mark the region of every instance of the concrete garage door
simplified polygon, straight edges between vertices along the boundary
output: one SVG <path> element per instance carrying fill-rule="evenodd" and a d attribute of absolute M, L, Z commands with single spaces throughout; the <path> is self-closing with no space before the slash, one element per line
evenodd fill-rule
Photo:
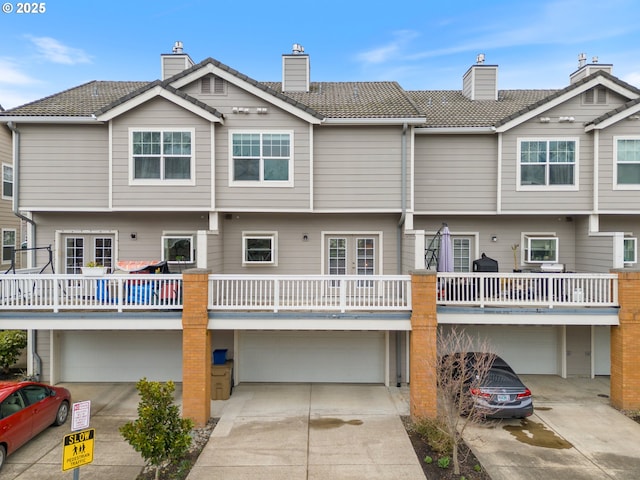
<path fill-rule="evenodd" d="M 471 335 L 482 340 L 486 339 L 496 352 L 508 362 L 518 374 L 552 374 L 561 375 L 560 348 L 561 342 L 560 327 L 554 326 L 524 326 L 502 325 L 464 325 L 465 331 Z M 450 328 L 450 326 L 443 326 L 443 328 Z"/>
<path fill-rule="evenodd" d="M 326 332 L 322 331 L 304 332 L 263 332 L 244 331 L 239 333 L 239 351 L 237 355 L 238 382 L 319 382 L 352 383 L 384 383 L 385 337 L 383 332 Z"/>
<path fill-rule="evenodd" d="M 180 331 L 70 331 L 60 333 L 59 345 L 60 373 L 62 382 L 134 382 L 143 377 L 156 381 L 182 381 L 182 336 Z"/>

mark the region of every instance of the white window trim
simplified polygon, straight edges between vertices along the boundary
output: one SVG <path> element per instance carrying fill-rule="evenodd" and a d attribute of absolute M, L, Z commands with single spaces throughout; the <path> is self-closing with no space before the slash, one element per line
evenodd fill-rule
<path fill-rule="evenodd" d="M 264 266 L 278 266 L 278 233 L 273 231 L 242 231 L 242 265 L 247 267 Z M 272 249 L 271 261 L 267 262 L 249 261 L 246 260 L 246 240 L 255 238 L 267 238 L 271 239 Z"/>
<path fill-rule="evenodd" d="M 11 168 L 12 170 L 11 185 L 12 183 L 12 192 L 13 192 L 15 188 L 15 184 L 14 173 L 15 171 L 12 164 L 4 163 L 2 163 L 2 168 L 0 173 L 2 174 L 2 188 L 0 192 L 1 196 L 2 199 L 7 200 L 12 200 L 13 198 L 13 194 L 12 196 L 8 196 L 4 195 L 4 176 L 5 168 Z"/>
<path fill-rule="evenodd" d="M 579 191 L 579 156 L 580 148 L 579 137 L 519 137 L 517 140 L 516 165 L 516 191 Z M 521 146 L 522 142 L 537 142 L 567 141 L 571 141 L 575 142 L 574 182 L 574 185 L 542 185 L 538 186 L 521 184 Z"/>
<path fill-rule="evenodd" d="M 136 186 L 144 185 L 183 186 L 195 186 L 196 182 L 195 178 L 196 174 L 195 168 L 196 162 L 196 147 L 195 128 L 176 127 L 170 127 L 157 128 L 147 127 L 129 127 L 128 132 L 128 151 L 129 179 L 129 185 Z M 191 179 L 136 179 L 133 157 L 133 136 L 134 132 L 160 132 L 161 134 L 165 132 L 189 132 L 191 135 L 191 148 L 190 167 Z M 161 153 L 161 157 L 165 156 Z"/>
<path fill-rule="evenodd" d="M 0 233 L 2 236 L 2 253 L 4 253 L 4 248 L 12 246 L 16 250 L 18 243 L 18 233 L 16 229 L 10 228 L 2 228 Z M 14 236 L 14 245 L 4 245 L 4 236 L 5 232 L 13 232 Z M 3 255 L 0 255 L 0 263 L 4 264 L 11 263 L 11 259 L 4 260 Z"/>
<path fill-rule="evenodd" d="M 613 151 L 612 164 L 613 162 L 612 171 L 613 184 L 612 186 L 613 190 L 640 190 L 640 184 L 618 184 L 618 176 L 617 169 L 618 165 L 617 154 L 618 140 L 640 140 L 640 136 L 636 135 L 626 135 L 622 136 L 613 136 Z"/>
<path fill-rule="evenodd" d="M 623 240 L 623 246 L 624 246 L 624 242 L 629 241 L 633 241 L 634 245 L 633 253 L 634 255 L 633 260 L 629 261 L 624 261 L 624 266 L 629 266 L 633 265 L 637 263 L 637 247 L 638 243 L 637 241 L 637 237 L 624 237 Z"/>
<path fill-rule="evenodd" d="M 521 235 L 521 264 L 548 264 L 559 263 L 560 253 L 560 249 L 559 238 L 556 234 L 556 232 L 523 232 Z M 529 239 L 554 239 L 556 242 L 556 259 L 552 259 L 543 261 L 529 259 L 530 256 Z"/>
<path fill-rule="evenodd" d="M 227 184 L 231 187 L 262 187 L 271 188 L 275 187 L 280 188 L 284 187 L 289 188 L 294 187 L 294 130 L 274 130 L 252 129 L 235 129 L 229 130 L 228 139 L 228 153 L 229 157 L 228 164 L 229 175 Z M 233 134 L 288 134 L 290 143 L 289 146 L 290 150 L 288 170 L 290 178 L 286 181 L 266 181 L 262 180 L 256 181 L 234 181 Z"/>
<path fill-rule="evenodd" d="M 171 265 L 176 264 L 192 264 L 196 262 L 195 257 L 194 235 L 187 233 L 168 233 L 164 232 L 161 237 L 161 260 L 166 262 Z M 187 260 L 169 260 L 165 258 L 165 239 L 189 239 L 191 247 L 190 250 L 190 258 Z"/>

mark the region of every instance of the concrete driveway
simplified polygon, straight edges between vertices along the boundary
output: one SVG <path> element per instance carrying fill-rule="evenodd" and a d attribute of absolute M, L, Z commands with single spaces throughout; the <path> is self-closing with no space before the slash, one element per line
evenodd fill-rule
<path fill-rule="evenodd" d="M 90 428 L 96 428 L 93 463 L 80 467 L 80 477 L 95 480 L 135 480 L 144 464 L 140 456 L 123 440 L 118 431 L 119 426 L 137 417 L 138 394 L 134 384 L 129 383 L 117 384 L 75 384 L 59 384 L 70 389 L 73 402 L 91 400 L 91 411 Z M 50 427 L 22 447 L 7 459 L 0 476 L 4 480 L 69 480 L 73 475 L 72 471 L 62 472 L 62 449 L 63 437 L 70 432 L 70 420 L 65 425 L 58 427 Z M 177 386 L 177 399 L 181 402 L 181 390 Z"/>
<path fill-rule="evenodd" d="M 285 385 L 269 385 L 253 384 L 236 386 L 230 399 L 225 401 L 214 401 L 212 416 L 221 417 L 208 443 L 187 480 L 277 480 L 363 479 L 374 480 L 417 480 L 425 478 L 400 418 L 408 413 L 408 403 L 402 390 L 380 386 L 309 384 Z"/>
<path fill-rule="evenodd" d="M 609 377 L 562 379 L 556 376 L 522 375 L 523 380 L 534 394 L 534 415 L 525 420 L 507 420 L 490 422 L 470 428 L 464 437 L 493 480 L 544 480 L 565 478 L 575 480 L 624 480 L 640 478 L 640 425 L 628 418 L 609 406 Z"/>

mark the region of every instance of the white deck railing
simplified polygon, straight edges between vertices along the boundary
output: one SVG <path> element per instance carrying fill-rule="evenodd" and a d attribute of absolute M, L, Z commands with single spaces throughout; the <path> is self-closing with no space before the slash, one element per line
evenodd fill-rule
<path fill-rule="evenodd" d="M 437 305 L 480 306 L 512 306 L 519 307 L 526 306 L 551 308 L 556 307 L 618 307 L 618 280 L 616 274 L 539 273 L 438 273 Z"/>
<path fill-rule="evenodd" d="M 182 275 L 170 275 L 139 274 L 131 275 L 109 275 L 98 277 L 75 275 L 45 274 L 0 274 L 0 310 L 51 310 L 55 312 L 62 310 L 115 310 L 120 312 L 124 310 L 161 310 L 182 308 Z"/>
<path fill-rule="evenodd" d="M 353 276 L 334 276 L 330 275 L 306 276 L 278 276 L 258 275 L 249 277 L 245 275 L 209 275 L 209 310 L 263 310 L 277 312 L 283 310 L 312 311 L 411 311 L 411 277 L 407 275 Z"/>

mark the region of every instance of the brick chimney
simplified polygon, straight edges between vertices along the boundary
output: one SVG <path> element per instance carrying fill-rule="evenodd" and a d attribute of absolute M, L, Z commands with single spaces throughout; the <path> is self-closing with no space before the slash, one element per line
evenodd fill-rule
<path fill-rule="evenodd" d="M 180 41 L 175 41 L 171 54 L 161 54 L 161 79 L 164 80 L 173 76 L 191 67 L 195 64 L 189 56 L 189 55 L 183 52 L 183 43 Z"/>

